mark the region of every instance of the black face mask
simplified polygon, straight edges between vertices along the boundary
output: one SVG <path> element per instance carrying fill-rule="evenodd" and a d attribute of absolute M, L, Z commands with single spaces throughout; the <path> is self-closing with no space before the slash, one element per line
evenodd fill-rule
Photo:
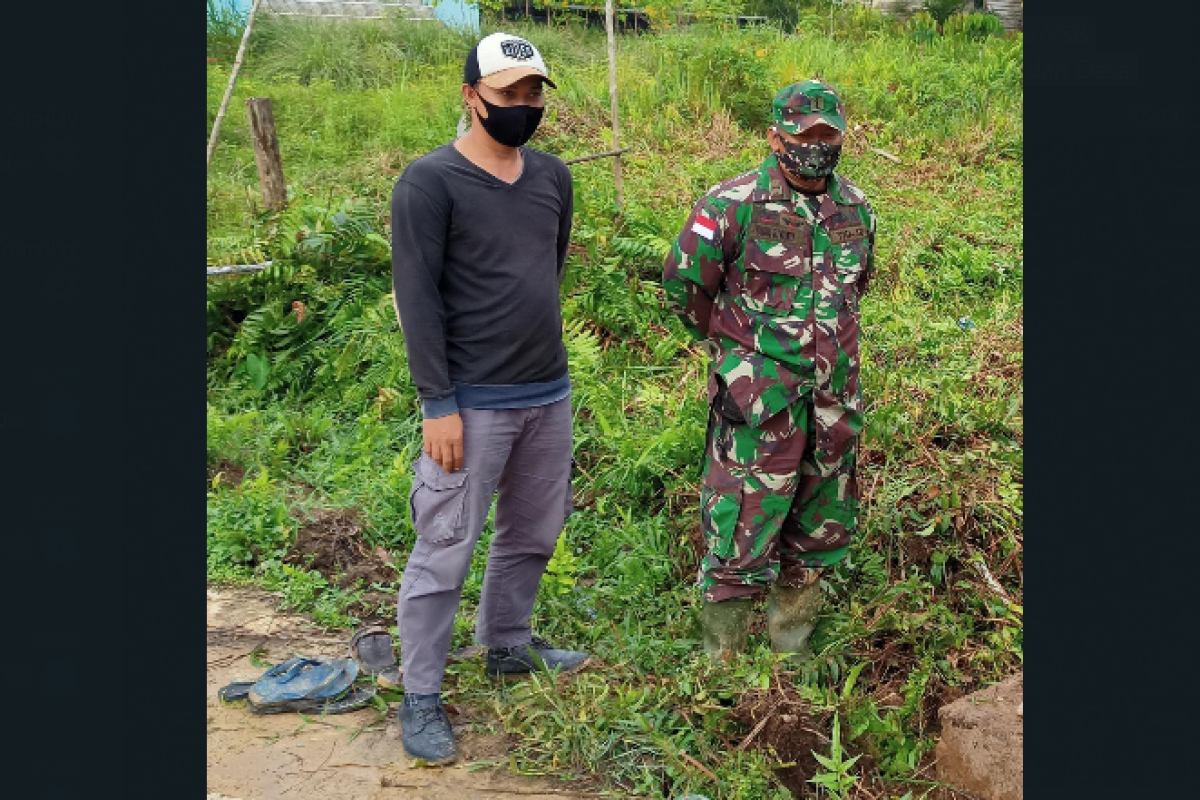
<path fill-rule="evenodd" d="M 518 147 L 526 143 L 536 131 L 543 114 L 543 108 L 524 105 L 503 107 L 494 105 L 479 95 L 480 100 L 488 112 L 487 118 L 477 115 L 485 131 L 500 144 L 510 147 Z"/>
<path fill-rule="evenodd" d="M 831 145 L 825 142 L 805 143 L 800 144 L 783 142 L 784 151 L 776 153 L 780 165 L 791 174 L 806 178 L 827 178 L 832 174 L 840 159 L 841 145 Z"/>

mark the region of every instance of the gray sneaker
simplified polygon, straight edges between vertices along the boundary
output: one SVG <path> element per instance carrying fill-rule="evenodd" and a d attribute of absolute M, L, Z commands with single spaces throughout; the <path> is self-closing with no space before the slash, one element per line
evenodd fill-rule
<path fill-rule="evenodd" d="M 397 714 L 401 728 L 403 748 L 410 757 L 422 760 L 431 765 L 441 765 L 453 763 L 458 756 L 452 727 L 442 705 L 440 695 L 406 695 Z"/>
<path fill-rule="evenodd" d="M 489 677 L 495 678 L 527 674 L 535 670 L 558 671 L 562 673 L 574 672 L 583 666 L 590 657 L 585 652 L 556 649 L 548 642 L 540 637 L 534 636 L 529 644 L 503 648 L 492 648 L 487 651 L 486 672 Z"/>

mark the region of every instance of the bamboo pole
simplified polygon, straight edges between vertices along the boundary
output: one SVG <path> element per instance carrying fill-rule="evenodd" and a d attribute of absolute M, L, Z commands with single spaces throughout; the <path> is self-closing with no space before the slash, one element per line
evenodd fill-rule
<path fill-rule="evenodd" d="M 628 146 L 620 149 L 569 159 L 563 162 L 568 165 L 594 160 L 601 158 L 618 156 L 629 149 Z"/>
<path fill-rule="evenodd" d="M 612 121 L 613 139 L 612 146 L 617 153 L 614 157 L 614 176 L 618 211 L 623 207 L 622 171 L 619 137 L 619 116 L 618 109 L 616 51 L 614 28 L 613 0 L 605 0 L 607 42 L 609 69 L 609 81 Z"/>
<path fill-rule="evenodd" d="M 272 265 L 273 261 L 268 261 L 262 264 L 220 266 L 212 267 L 207 267 L 207 276 L 210 277 L 224 275 L 234 275 L 258 272 Z"/>
<path fill-rule="evenodd" d="M 865 142 L 869 150 L 898 164 L 902 163 L 901 159 L 887 151 L 872 145 L 866 135 L 862 131 L 862 125 L 856 125 L 849 131 L 859 137 Z"/>
<path fill-rule="evenodd" d="M 241 66 L 255 15 L 261 0 L 255 0 L 249 13 L 246 26 L 235 59 L 226 90 L 217 114 L 207 147 L 207 160 L 206 169 L 211 166 L 219 131 L 229 103 L 239 70 Z"/>

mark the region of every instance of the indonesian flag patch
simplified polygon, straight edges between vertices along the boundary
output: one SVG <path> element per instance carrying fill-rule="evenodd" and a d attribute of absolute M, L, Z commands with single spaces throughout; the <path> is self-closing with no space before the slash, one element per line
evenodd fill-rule
<path fill-rule="evenodd" d="M 714 238 L 717 226 L 715 221 L 702 217 L 697 216 L 693 222 L 691 231 L 711 241 Z"/>

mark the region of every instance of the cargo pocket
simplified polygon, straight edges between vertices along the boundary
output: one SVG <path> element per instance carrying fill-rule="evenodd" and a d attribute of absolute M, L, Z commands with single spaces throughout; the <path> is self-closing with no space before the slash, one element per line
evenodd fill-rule
<path fill-rule="evenodd" d="M 465 530 L 466 522 L 465 505 L 468 473 L 464 469 L 448 474 L 427 455 L 422 455 L 413 465 L 414 474 L 410 499 L 410 513 L 413 525 L 419 538 L 432 544 L 449 544 L 462 540 Z"/>
<path fill-rule="evenodd" d="M 743 489 L 739 486 L 723 493 L 711 485 L 704 485 L 701 490 L 701 505 L 702 527 L 709 553 L 721 562 L 727 562 L 738 557 L 737 534 L 737 526 L 743 500 Z"/>

